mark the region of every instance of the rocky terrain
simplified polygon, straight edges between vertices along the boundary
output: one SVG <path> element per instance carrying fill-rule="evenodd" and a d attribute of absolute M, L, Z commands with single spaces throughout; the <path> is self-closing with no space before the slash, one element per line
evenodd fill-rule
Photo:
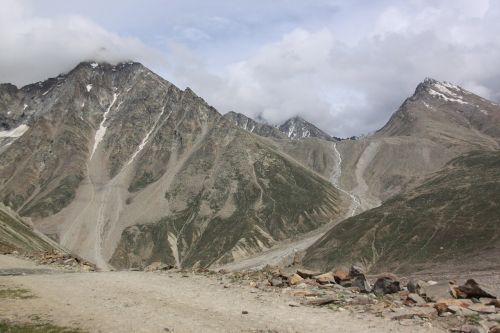
<path fill-rule="evenodd" d="M 306 270 L 299 266 L 281 267 L 269 267 L 253 272 L 238 272 L 210 271 L 205 269 L 183 270 L 172 269 L 167 265 L 153 262 L 144 272 L 132 271 L 90 273 L 70 273 L 56 270 L 50 264 L 51 271 L 34 270 L 33 263 L 24 260 L 0 255 L 0 268 L 12 267 L 29 269 L 33 272 L 27 275 L 15 274 L 0 277 L 0 327 L 6 331 L 19 329 L 58 332 L 126 332 L 131 330 L 139 332 L 190 332 L 200 330 L 211 332 L 291 332 L 301 332 L 321 330 L 335 330 L 345 332 L 498 332 L 500 307 L 497 288 L 487 286 L 483 281 L 498 285 L 500 271 L 457 276 L 456 280 L 426 280 L 423 276 L 416 278 L 409 276 L 402 278 L 389 274 L 377 276 L 365 275 L 361 268 L 354 266 L 349 270 L 339 270 L 323 272 Z"/>
<path fill-rule="evenodd" d="M 285 239 L 308 232 L 344 216 L 346 197 L 326 179 L 282 152 L 264 138 L 241 129 L 230 122 L 188 88 L 184 92 L 137 63 L 124 63 L 116 66 L 86 62 L 79 65 L 70 73 L 19 89 L 3 84 L 1 117 L 3 136 L 0 165 L 0 199 L 21 215 L 31 217 L 36 227 L 75 253 L 105 269 L 111 266 L 118 268 L 141 267 L 158 260 L 178 266 L 208 265 L 227 262 L 262 251 Z"/>

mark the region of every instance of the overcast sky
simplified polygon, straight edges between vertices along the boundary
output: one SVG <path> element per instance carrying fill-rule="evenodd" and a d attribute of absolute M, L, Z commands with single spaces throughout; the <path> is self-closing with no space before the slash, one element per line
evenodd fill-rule
<path fill-rule="evenodd" d="M 342 137 L 371 132 L 382 126 L 403 101 L 425 77 L 456 83 L 489 99 L 500 100 L 500 1 L 490 0 L 379 0 L 319 0 L 315 1 L 287 0 L 210 0 L 141 0 L 98 0 L 75 1 L 59 0 L 0 0 L 0 82 L 10 82 L 20 86 L 68 71 L 80 61 L 92 59 L 111 62 L 130 60 L 140 61 L 181 88 L 188 86 L 222 113 L 232 110 L 276 124 L 294 115 L 300 115 L 333 135 Z"/>

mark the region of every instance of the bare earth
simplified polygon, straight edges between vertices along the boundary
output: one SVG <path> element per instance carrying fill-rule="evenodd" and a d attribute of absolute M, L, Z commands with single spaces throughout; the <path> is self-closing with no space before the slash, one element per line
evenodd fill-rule
<path fill-rule="evenodd" d="M 0 276 L 0 283 L 3 287 L 28 289 L 37 297 L 29 299 L 2 299 L 0 303 L 0 320 L 5 319 L 24 322 L 34 315 L 58 325 L 76 327 L 93 332 L 164 332 L 169 330 L 175 332 L 373 332 L 442 332 L 437 328 L 426 326 L 401 326 L 398 322 L 376 317 L 365 313 L 337 312 L 328 309 L 306 306 L 292 307 L 288 305 L 295 300 L 286 294 L 262 291 L 249 287 L 233 285 L 216 277 L 173 272 L 155 273 L 133 272 L 102 272 L 98 273 L 73 273 L 39 274 L 20 276 Z M 7 260 L 0 255 L 0 265 L 9 262 L 10 268 L 17 263 L 31 269 L 31 264 L 23 264 L 19 259 Z M 248 315 L 241 312 L 248 311 Z"/>

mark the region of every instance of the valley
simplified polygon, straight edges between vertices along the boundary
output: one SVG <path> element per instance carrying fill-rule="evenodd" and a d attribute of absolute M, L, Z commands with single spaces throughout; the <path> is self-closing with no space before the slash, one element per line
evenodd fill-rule
<path fill-rule="evenodd" d="M 471 295 L 456 294 L 456 281 L 445 281 L 449 276 L 463 281 L 473 277 L 497 290 L 500 252 L 500 106 L 450 83 L 429 79 L 422 81 L 382 128 L 370 135 L 342 139 L 330 135 L 298 116 L 276 125 L 262 123 L 236 112 L 221 114 L 189 88 L 182 90 L 135 61 L 116 64 L 83 62 L 69 72 L 47 80 L 19 88 L 6 84 L 0 85 L 0 197 L 0 284 L 8 295 L 27 290 L 35 296 L 0 302 L 0 325 L 40 316 L 44 322 L 27 323 L 96 331 L 267 331 L 308 331 L 337 329 L 344 332 L 393 330 L 398 332 L 445 331 L 455 326 L 482 323 L 493 327 L 497 313 L 496 292 L 486 297 L 488 318 Z M 446 289 L 436 300 L 422 290 L 436 284 Z M 384 283 L 397 289 L 377 294 L 377 283 Z M 425 287 L 412 291 L 412 278 Z"/>

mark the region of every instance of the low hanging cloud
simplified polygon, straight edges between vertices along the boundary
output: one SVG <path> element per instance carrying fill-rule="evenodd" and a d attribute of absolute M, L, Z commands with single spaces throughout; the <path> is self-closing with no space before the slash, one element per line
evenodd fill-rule
<path fill-rule="evenodd" d="M 130 60 L 135 60 L 153 64 L 162 62 L 163 57 L 159 52 L 147 47 L 137 38 L 120 36 L 103 28 L 89 19 L 79 16 L 43 17 L 34 15 L 29 2 L 21 0 L 4 0 L 1 5 L 0 18 L 0 82 L 8 82 L 20 86 L 50 77 L 70 70 L 81 61 L 88 60 L 106 61 L 112 63 Z"/>
<path fill-rule="evenodd" d="M 150 33 L 153 47 L 144 44 L 139 38 L 120 35 L 102 27 L 87 17 L 62 14 L 49 17 L 33 14 L 34 3 L 27 0 L 3 0 L 0 15 L 0 82 L 9 82 L 21 85 L 41 80 L 70 70 L 80 61 L 93 59 L 112 63 L 129 60 L 140 61 L 182 88 L 188 86 L 223 113 L 233 110 L 276 125 L 298 114 L 333 135 L 345 137 L 371 132 L 381 127 L 404 100 L 426 76 L 452 82 L 492 100 L 500 101 L 500 2 L 485 0 L 417 0 L 403 1 L 389 0 L 366 6 L 363 1 L 312 1 L 316 6 L 304 6 L 299 0 L 246 4 L 243 9 L 218 1 L 204 7 L 195 1 L 152 2 L 142 7 L 135 24 L 145 40 Z M 167 11 L 165 23 L 159 26 L 145 22 L 153 14 L 161 13 Z M 57 12 L 62 2 L 53 0 L 44 5 L 45 13 Z M 121 15 L 119 27 L 124 25 L 123 18 L 135 14 L 133 8 L 125 8 L 127 15 Z M 128 4 L 111 0 L 105 3 L 108 9 Z M 90 14 L 107 20 L 99 10 Z M 98 6 L 97 0 L 91 0 L 84 6 Z M 290 13 L 286 8 L 297 8 Z M 110 26 L 115 26 L 110 15 Z"/>
<path fill-rule="evenodd" d="M 417 84 L 427 77 L 453 82 L 493 100 L 500 100 L 500 37 L 497 33 L 500 27 L 500 7 L 498 3 L 492 4 L 487 1 L 477 1 L 472 7 L 470 1 L 444 1 L 437 5 L 429 1 L 413 1 L 409 5 L 391 6 L 383 10 L 373 24 L 373 31 L 355 43 L 347 44 L 336 37 L 341 32 L 325 28 L 314 31 L 298 28 L 284 35 L 280 40 L 263 45 L 254 55 L 243 61 L 228 65 L 223 71 L 216 72 L 206 68 L 202 60 L 187 49 L 175 45 L 176 52 L 172 52 L 171 72 L 175 81 L 192 87 L 220 110 L 224 112 L 232 110 L 276 124 L 298 114 L 334 135 L 343 136 L 356 135 L 373 131 L 381 127 L 407 96 L 412 94 Z"/>

